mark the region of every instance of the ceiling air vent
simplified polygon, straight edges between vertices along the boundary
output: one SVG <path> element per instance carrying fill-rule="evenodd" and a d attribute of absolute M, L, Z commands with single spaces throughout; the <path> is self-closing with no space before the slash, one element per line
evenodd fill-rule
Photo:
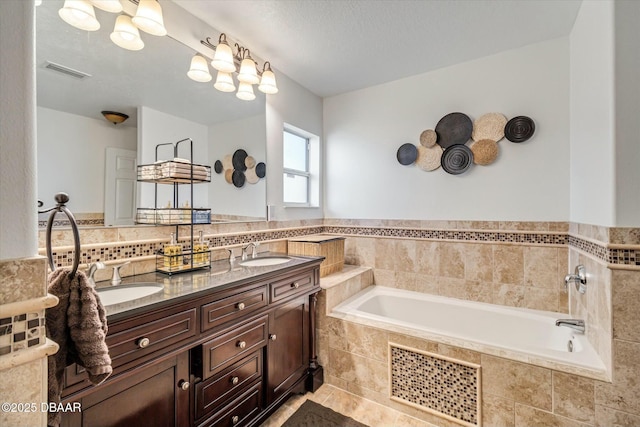
<path fill-rule="evenodd" d="M 50 61 L 46 61 L 46 64 L 44 68 L 63 74 L 79 79 L 83 79 L 91 76 L 90 74 L 70 68 Z"/>

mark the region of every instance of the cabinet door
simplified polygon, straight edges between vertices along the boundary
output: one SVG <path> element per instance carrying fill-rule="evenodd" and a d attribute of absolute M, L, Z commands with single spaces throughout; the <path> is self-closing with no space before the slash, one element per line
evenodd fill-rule
<path fill-rule="evenodd" d="M 268 354 L 267 391 L 267 405 L 272 403 L 285 393 L 292 386 L 306 374 L 309 361 L 309 309 L 308 296 L 304 295 L 273 310 L 269 320 L 269 338 L 267 350 Z"/>
<path fill-rule="evenodd" d="M 75 413 L 63 413 L 62 426 L 85 426 L 90 427 L 101 426 L 110 427 L 150 426 L 159 427 L 188 426 L 190 422 L 190 391 L 187 384 L 186 391 L 182 389 L 183 381 L 189 381 L 188 353 L 184 352 L 176 356 L 146 368 L 137 370 L 135 374 L 128 376 L 124 375 L 117 382 L 100 387 L 80 400 L 82 411 Z"/>

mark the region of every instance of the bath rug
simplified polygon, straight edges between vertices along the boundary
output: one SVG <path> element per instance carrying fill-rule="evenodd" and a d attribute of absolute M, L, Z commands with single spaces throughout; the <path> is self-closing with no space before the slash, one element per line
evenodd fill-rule
<path fill-rule="evenodd" d="M 306 400 L 293 415 L 286 420 L 282 427 L 369 427 L 365 425 L 350 418 L 334 411 L 310 400 Z"/>

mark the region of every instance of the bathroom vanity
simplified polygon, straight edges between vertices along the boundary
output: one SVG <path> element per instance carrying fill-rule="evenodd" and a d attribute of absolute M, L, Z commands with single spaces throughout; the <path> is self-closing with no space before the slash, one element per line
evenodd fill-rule
<path fill-rule="evenodd" d="M 322 258 L 292 257 L 288 263 L 272 266 L 223 268 L 227 261 L 213 262 L 211 272 L 189 273 L 168 278 L 154 273 L 153 277 L 164 284 L 164 292 L 146 299 L 107 308 L 109 328 L 107 341 L 114 371 L 111 377 L 100 386 L 92 387 L 81 368 L 75 365 L 67 367 L 63 402 L 80 402 L 83 411 L 63 414 L 62 426 L 257 426 L 272 413 L 292 394 L 315 390 L 323 383 L 322 367 L 317 364 L 315 344 L 315 312 L 316 296 L 319 291 L 319 268 Z"/>

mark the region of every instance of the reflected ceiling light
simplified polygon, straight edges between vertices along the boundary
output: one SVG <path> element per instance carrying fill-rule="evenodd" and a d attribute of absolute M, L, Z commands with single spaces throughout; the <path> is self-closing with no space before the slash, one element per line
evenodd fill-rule
<path fill-rule="evenodd" d="M 244 82 L 240 82 L 239 84 L 238 91 L 236 94 L 237 97 L 242 100 L 253 100 L 255 99 L 255 95 L 253 91 L 253 87 L 250 83 Z"/>
<path fill-rule="evenodd" d="M 42 0 L 35 0 L 35 6 L 40 6 L 42 4 Z"/>
<path fill-rule="evenodd" d="M 276 84 L 275 75 L 271 69 L 269 61 L 267 61 L 264 65 L 260 82 L 258 89 L 262 92 L 268 94 L 275 94 L 279 91 Z"/>
<path fill-rule="evenodd" d="M 115 13 L 119 13 L 123 11 L 123 7 L 119 0 L 90 0 L 93 6 L 98 8 L 107 12 Z"/>
<path fill-rule="evenodd" d="M 199 54 L 195 54 L 192 58 L 189 71 L 187 73 L 188 77 L 195 81 L 200 82 L 208 82 L 212 80 L 212 77 L 209 71 L 207 60 Z"/>
<path fill-rule="evenodd" d="M 167 34 L 167 30 L 164 26 L 162 9 L 159 3 L 155 0 L 139 0 L 138 7 L 135 15 L 132 19 L 133 23 L 141 30 L 153 35 L 159 36 L 163 36 Z"/>
<path fill-rule="evenodd" d="M 226 73 L 231 73 L 236 71 L 232 49 L 228 44 L 226 39 L 226 35 L 222 33 L 219 38 L 218 45 L 214 48 L 215 52 L 213 60 L 211 61 L 211 65 L 217 70 Z"/>
<path fill-rule="evenodd" d="M 249 50 L 244 49 L 243 54 L 243 58 L 241 63 L 240 70 L 238 76 L 238 81 L 251 84 L 256 84 L 260 82 L 257 72 L 256 65 L 252 58 L 251 58 Z"/>
<path fill-rule="evenodd" d="M 113 31 L 110 35 L 110 39 L 117 45 L 128 50 L 140 50 L 144 47 L 144 43 L 141 38 L 137 28 L 133 25 L 132 20 L 128 15 L 121 14 L 117 17 Z"/>
<path fill-rule="evenodd" d="M 216 79 L 214 86 L 217 90 L 224 92 L 232 92 L 236 89 L 231 73 L 227 73 L 220 71 L 218 71 Z"/>
<path fill-rule="evenodd" d="M 107 120 L 115 125 L 122 123 L 130 117 L 126 114 L 122 113 L 113 111 L 101 111 L 101 113 L 105 118 Z"/>
<path fill-rule="evenodd" d="M 67 23 L 79 29 L 90 31 L 95 31 L 100 28 L 100 24 L 96 18 L 94 9 L 88 0 L 65 0 L 63 7 L 58 12 L 59 16 Z"/>

